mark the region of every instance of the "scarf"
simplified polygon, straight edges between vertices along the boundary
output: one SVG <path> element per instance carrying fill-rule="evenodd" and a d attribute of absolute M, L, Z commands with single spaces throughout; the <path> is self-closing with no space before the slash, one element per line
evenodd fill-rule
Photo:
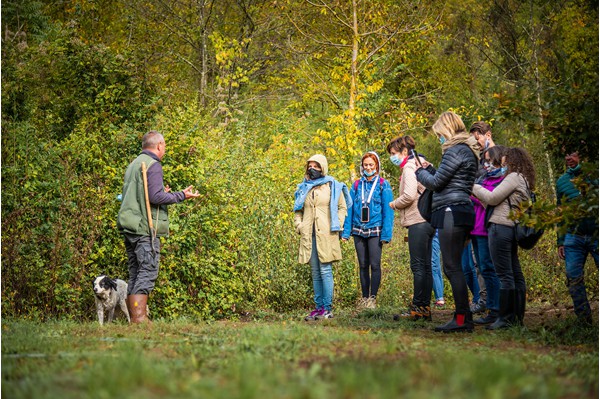
<path fill-rule="evenodd" d="M 339 220 L 338 213 L 338 204 L 340 195 L 344 195 L 348 209 L 350 209 L 352 205 L 352 200 L 346 185 L 337 181 L 330 176 L 325 176 L 318 179 L 312 180 L 304 179 L 302 183 L 298 184 L 295 194 L 295 199 L 293 211 L 295 212 L 303 209 L 306 198 L 310 190 L 315 187 L 325 184 L 331 183 L 331 198 L 330 202 L 331 230 L 333 232 L 341 231 L 342 227 Z"/>
<path fill-rule="evenodd" d="M 455 135 L 450 139 L 445 142 L 442 146 L 442 151 L 445 152 L 449 148 L 456 145 L 461 144 L 465 144 L 469 146 L 469 147 L 476 157 L 478 161 L 480 157 L 480 148 L 478 143 L 476 139 L 470 134 L 465 131 Z"/>

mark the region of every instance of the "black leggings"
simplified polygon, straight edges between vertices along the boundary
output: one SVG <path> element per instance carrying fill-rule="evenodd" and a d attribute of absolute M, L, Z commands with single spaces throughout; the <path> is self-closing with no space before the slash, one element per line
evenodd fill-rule
<path fill-rule="evenodd" d="M 454 226 L 454 219 L 451 211 L 445 212 L 443 228 L 438 229 L 439 239 L 442 257 L 444 273 L 448 279 L 451 285 L 456 308 L 456 313 L 461 314 L 466 314 L 470 311 L 468 295 L 468 289 L 462 267 L 462 255 L 468 235 L 470 234 L 471 228 L 466 226 Z"/>
<path fill-rule="evenodd" d="M 408 243 L 410 259 L 410 265 L 413 276 L 413 304 L 416 306 L 430 306 L 433 283 L 431 260 L 432 251 L 431 248 L 432 241 L 435 230 L 429 223 L 423 222 L 408 227 Z"/>
<path fill-rule="evenodd" d="M 381 282 L 381 268 L 382 244 L 380 241 L 380 237 L 376 236 L 367 238 L 359 236 L 354 236 L 354 242 L 359 264 L 359 273 L 361 284 L 362 297 L 366 298 L 370 296 L 376 296 Z"/>

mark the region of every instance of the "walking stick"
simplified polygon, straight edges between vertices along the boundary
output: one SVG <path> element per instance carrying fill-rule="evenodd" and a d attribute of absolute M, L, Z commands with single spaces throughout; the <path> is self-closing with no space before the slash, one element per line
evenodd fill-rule
<path fill-rule="evenodd" d="M 155 255 L 154 237 L 155 235 L 153 224 L 149 199 L 148 187 L 147 174 L 147 170 L 146 163 L 143 161 L 141 165 L 142 169 L 142 173 L 144 189 L 145 201 L 147 213 L 148 222 L 150 231 L 152 251 L 153 255 Z"/>

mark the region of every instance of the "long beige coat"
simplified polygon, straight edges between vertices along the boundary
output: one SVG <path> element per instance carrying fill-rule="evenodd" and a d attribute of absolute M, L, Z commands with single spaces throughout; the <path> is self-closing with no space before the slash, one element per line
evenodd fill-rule
<path fill-rule="evenodd" d="M 295 212 L 294 225 L 297 233 L 301 236 L 300 241 L 298 262 L 302 264 L 309 263 L 312 252 L 312 243 L 313 229 L 316 234 L 317 250 L 319 259 L 322 263 L 326 263 L 341 260 L 342 256 L 339 232 L 331 232 L 330 202 L 331 192 L 330 184 L 324 184 L 315 187 L 308 193 L 302 210 Z M 347 214 L 347 207 L 344 195 L 340 195 L 338 203 L 338 215 L 340 226 L 344 226 L 345 218 Z M 327 162 L 324 156 L 315 156 L 308 161 L 317 161 L 321 166 L 324 174 L 327 174 Z"/>
<path fill-rule="evenodd" d="M 408 227 L 416 224 L 425 222 L 420 213 L 417 206 L 420 195 L 425 189 L 423 185 L 417 181 L 415 172 L 416 170 L 415 160 L 410 158 L 404 166 L 402 172 L 399 183 L 399 190 L 400 196 L 392 202 L 394 210 L 399 211 L 401 223 L 402 227 Z M 426 161 L 422 158 L 420 158 L 421 162 Z"/>

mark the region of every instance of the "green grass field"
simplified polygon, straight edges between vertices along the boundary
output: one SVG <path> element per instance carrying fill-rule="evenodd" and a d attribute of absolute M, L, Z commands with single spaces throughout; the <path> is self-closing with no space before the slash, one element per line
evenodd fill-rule
<path fill-rule="evenodd" d="M 102 327 L 95 322 L 80 323 L 59 321 L 43 323 L 19 320 L 2 320 L 2 398 L 301 398 L 482 398 L 491 399 L 522 398 L 592 398 L 598 396 L 598 327 L 574 327 L 570 316 L 556 318 L 542 309 L 529 309 L 526 317 L 527 329 L 515 328 L 500 332 L 490 332 L 479 328 L 472 334 L 447 335 L 432 332 L 432 327 L 449 318 L 449 311 L 436 312 L 432 323 L 394 322 L 391 317 L 392 309 L 381 309 L 356 315 L 347 310 L 338 312 L 335 319 L 309 323 L 302 321 L 301 313 L 283 315 L 261 314 L 244 321 L 195 322 L 190 320 L 156 321 L 150 326 L 129 326 L 121 321 Z"/>

